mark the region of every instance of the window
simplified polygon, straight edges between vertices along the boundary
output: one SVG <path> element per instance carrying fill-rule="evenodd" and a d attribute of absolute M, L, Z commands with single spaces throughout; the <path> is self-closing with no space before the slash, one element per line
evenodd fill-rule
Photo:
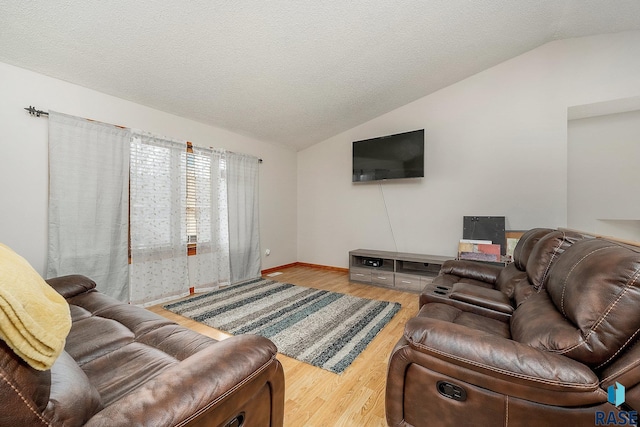
<path fill-rule="evenodd" d="M 130 191 L 130 228 L 136 231 L 130 235 L 132 248 L 141 249 L 168 247 L 178 242 L 185 245 L 187 241 L 185 214 L 181 201 L 186 199 L 186 152 L 177 143 L 143 135 L 133 134 L 131 140 Z"/>
<path fill-rule="evenodd" d="M 221 239 L 224 246 L 228 245 L 228 232 L 226 228 L 227 219 L 226 180 L 226 164 L 224 156 L 210 149 L 194 148 L 191 143 L 187 143 L 186 158 L 186 232 L 189 254 L 195 256 L 198 244 L 212 244 L 214 238 Z"/>
<path fill-rule="evenodd" d="M 186 164 L 186 215 L 187 227 L 186 225 L 187 240 L 190 255 L 195 254 L 195 245 L 197 242 L 197 209 L 198 211 L 196 192 L 197 173 L 196 168 L 196 156 L 193 152 L 192 144 L 188 141 L 187 145 Z"/>

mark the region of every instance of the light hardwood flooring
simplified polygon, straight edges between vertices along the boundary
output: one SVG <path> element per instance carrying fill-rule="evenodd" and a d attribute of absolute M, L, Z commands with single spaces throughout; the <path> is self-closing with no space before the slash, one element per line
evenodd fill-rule
<path fill-rule="evenodd" d="M 343 272 L 304 266 L 295 266 L 280 270 L 283 274 L 271 278 L 277 281 L 354 295 L 359 297 L 398 302 L 403 306 L 390 322 L 344 372 L 338 375 L 280 354 L 278 358 L 284 367 L 285 379 L 285 427 L 311 426 L 325 427 L 330 426 L 386 426 L 385 411 L 385 390 L 387 363 L 391 350 L 402 335 L 406 321 L 416 315 L 418 308 L 418 295 L 395 290 L 349 282 L 347 273 Z M 165 310 L 160 306 L 153 306 L 151 310 L 196 331 L 217 339 L 224 339 L 230 335 Z"/>

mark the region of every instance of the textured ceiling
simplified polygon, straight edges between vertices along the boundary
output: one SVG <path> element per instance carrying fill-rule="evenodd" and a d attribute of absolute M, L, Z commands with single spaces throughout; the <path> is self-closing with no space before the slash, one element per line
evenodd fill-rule
<path fill-rule="evenodd" d="M 552 40 L 588 35 L 640 29 L 640 0 L 491 0 L 353 1 L 336 0 L 264 1 L 170 0 L 136 1 L 70 0 L 52 2 L 0 0 L 0 61 L 12 64 L 164 111 L 300 150 Z"/>

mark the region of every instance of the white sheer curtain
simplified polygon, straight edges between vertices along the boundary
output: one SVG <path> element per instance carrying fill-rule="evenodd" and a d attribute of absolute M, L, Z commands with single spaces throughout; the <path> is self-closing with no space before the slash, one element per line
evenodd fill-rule
<path fill-rule="evenodd" d="M 123 301 L 144 305 L 154 304 L 187 294 L 190 286 L 202 291 L 260 276 L 260 254 L 258 200 L 258 159 L 252 156 L 195 147 L 187 154 L 186 141 L 177 141 L 84 119 L 51 112 L 49 125 L 50 165 L 49 244 L 47 277 L 69 274 L 84 274 L 95 280 L 99 290 Z M 196 244 L 196 256 L 192 258 L 190 278 L 187 257 L 187 243 Z"/>
<path fill-rule="evenodd" d="M 235 283 L 261 276 L 260 275 L 261 261 L 259 232 L 258 185 L 259 179 L 258 158 L 251 156 L 226 152 L 226 161 L 228 216 L 231 282 Z"/>
<path fill-rule="evenodd" d="M 130 196 L 131 203 L 130 214 L 131 255 L 130 276 L 130 301 L 135 304 L 148 305 L 168 300 L 188 293 L 186 210 L 186 141 L 174 141 L 135 131 L 131 139 Z"/>
<path fill-rule="evenodd" d="M 48 229 L 49 237 L 47 271 L 47 278 L 70 274 L 83 274 L 93 279 L 100 291 L 123 301 L 128 300 L 128 180 L 130 131 L 116 126 L 88 120 L 50 111 L 49 116 L 49 171 L 50 175 Z"/>
<path fill-rule="evenodd" d="M 230 281 L 229 245 L 226 174 L 225 161 L 223 153 L 209 149 L 193 147 L 193 153 L 188 156 L 189 161 L 194 162 L 188 169 L 193 171 L 193 178 L 188 174 L 188 180 L 193 179 L 193 190 L 195 194 L 195 205 L 193 209 L 193 219 L 188 223 L 195 223 L 195 238 L 196 248 L 195 265 L 193 269 L 194 275 L 192 282 L 196 291 L 203 291 L 215 289 L 222 285 L 228 285 Z"/>

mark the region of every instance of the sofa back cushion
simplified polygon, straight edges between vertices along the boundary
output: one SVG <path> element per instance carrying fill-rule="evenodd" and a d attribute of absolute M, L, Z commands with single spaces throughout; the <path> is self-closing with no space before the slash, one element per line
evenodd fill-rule
<path fill-rule="evenodd" d="M 514 296 L 514 291 L 516 284 L 526 278 L 526 272 L 520 270 L 516 267 L 515 263 L 511 263 L 504 267 L 498 276 L 496 281 L 495 288 L 504 294 L 511 300 Z"/>
<path fill-rule="evenodd" d="M 514 287 L 513 295 L 512 299 L 516 308 L 526 301 L 530 296 L 537 293 L 525 273 L 525 277 L 516 283 Z"/>
<path fill-rule="evenodd" d="M 523 280 L 526 280 L 526 269 L 527 263 L 534 248 L 540 239 L 554 230 L 546 228 L 534 228 L 523 234 L 519 240 L 514 251 L 514 261 L 506 266 L 499 274 L 496 281 L 495 288 L 499 290 L 510 299 L 514 299 L 514 292 L 517 284 Z"/>
<path fill-rule="evenodd" d="M 569 231 L 563 231 L 557 230 L 549 233 L 540 238 L 533 248 L 527 261 L 526 268 L 527 275 L 535 290 L 538 291 L 545 286 L 545 283 L 552 266 L 565 251 L 569 247 L 584 237 L 580 234 Z"/>
<path fill-rule="evenodd" d="M 546 288 L 529 298 L 517 308 L 511 320 L 511 333 L 514 340 L 545 350 L 562 354 L 595 368 L 605 366 L 634 341 L 640 328 L 640 249 L 601 239 L 583 239 L 570 246 L 552 266 L 548 275 Z"/>
<path fill-rule="evenodd" d="M 86 374 L 66 351 L 63 352 L 51 368 L 51 387 L 49 401 L 43 415 L 53 421 L 53 425 L 76 426 L 82 426 L 95 414 L 102 408 L 101 398 L 97 390 L 90 382 Z"/>
<path fill-rule="evenodd" d="M 513 261 L 517 269 L 521 271 L 525 271 L 529 257 L 533 249 L 539 240 L 554 230 L 547 228 L 535 228 L 528 231 L 521 236 L 514 250 Z"/>

